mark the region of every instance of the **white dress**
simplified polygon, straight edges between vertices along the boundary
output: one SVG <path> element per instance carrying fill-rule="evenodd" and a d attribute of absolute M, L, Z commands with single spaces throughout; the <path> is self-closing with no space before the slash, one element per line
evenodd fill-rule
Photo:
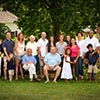
<path fill-rule="evenodd" d="M 72 79 L 72 74 L 71 67 L 70 63 L 66 62 L 64 57 L 62 72 L 61 75 L 61 79 Z M 70 61 L 70 57 L 68 55 L 67 57 L 67 61 Z"/>

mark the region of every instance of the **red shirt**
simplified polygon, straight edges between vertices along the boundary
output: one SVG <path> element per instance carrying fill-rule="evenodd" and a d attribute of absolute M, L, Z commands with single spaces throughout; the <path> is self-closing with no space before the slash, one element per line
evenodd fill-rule
<path fill-rule="evenodd" d="M 78 45 L 74 46 L 76 47 L 72 47 L 68 46 L 68 48 L 70 48 L 72 52 L 71 55 L 71 57 L 77 57 L 80 49 Z"/>

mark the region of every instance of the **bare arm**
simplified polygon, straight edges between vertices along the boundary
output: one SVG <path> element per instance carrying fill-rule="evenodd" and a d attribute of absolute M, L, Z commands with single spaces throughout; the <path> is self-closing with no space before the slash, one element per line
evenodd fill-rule
<path fill-rule="evenodd" d="M 15 43 L 15 50 L 17 56 L 18 54 L 18 39 Z"/>

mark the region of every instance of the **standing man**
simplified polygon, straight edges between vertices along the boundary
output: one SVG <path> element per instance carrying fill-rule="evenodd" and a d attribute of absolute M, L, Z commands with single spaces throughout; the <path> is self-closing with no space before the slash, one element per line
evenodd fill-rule
<path fill-rule="evenodd" d="M 94 51 L 94 53 L 98 51 L 100 44 L 97 38 L 95 36 L 94 38 L 94 33 L 95 32 L 91 31 L 88 33 L 88 36 L 85 40 L 85 44 L 87 49 L 88 44 L 92 44 Z M 87 50 L 88 52 L 88 49 Z"/>
<path fill-rule="evenodd" d="M 88 37 L 85 39 L 85 43 L 86 47 L 87 48 L 88 45 L 91 44 L 93 46 L 93 50 L 95 50 L 91 53 L 94 54 L 97 52 L 98 52 L 100 45 L 99 41 L 95 36 L 94 38 L 94 33 L 95 32 L 91 31 L 88 33 Z M 94 78 L 94 74 L 92 72 L 92 80 Z M 86 50 L 86 52 L 89 50 L 87 49 Z"/>
<path fill-rule="evenodd" d="M 7 77 L 7 61 L 11 61 L 10 60 L 9 54 L 12 53 L 13 53 L 14 47 L 14 43 L 11 39 L 11 34 L 12 33 L 8 32 L 6 34 L 6 39 L 4 40 L 2 45 L 4 53 L 4 77 L 6 81 Z"/>
<path fill-rule="evenodd" d="M 38 53 L 39 52 L 40 66 L 40 72 L 41 78 L 44 78 L 43 70 L 44 62 L 44 58 L 47 52 L 48 52 L 47 49 L 48 40 L 46 38 L 46 32 L 42 32 L 41 34 L 41 38 L 39 39 L 37 43 L 38 45 L 38 51 L 39 49 Z"/>
<path fill-rule="evenodd" d="M 48 71 L 56 71 L 56 72 L 53 82 L 56 83 L 57 83 L 57 79 L 60 74 L 61 68 L 60 66 L 59 66 L 61 62 L 61 58 L 59 54 L 57 52 L 56 47 L 51 47 L 51 52 L 46 55 L 44 59 L 45 66 L 44 67 L 44 73 L 46 77 L 46 79 L 45 83 L 48 83 L 49 81 Z"/>

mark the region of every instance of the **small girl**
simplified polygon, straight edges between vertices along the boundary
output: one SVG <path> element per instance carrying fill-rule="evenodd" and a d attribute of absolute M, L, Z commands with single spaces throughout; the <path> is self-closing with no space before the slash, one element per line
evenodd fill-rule
<path fill-rule="evenodd" d="M 9 57 L 10 59 L 11 60 L 7 61 L 7 66 L 9 77 L 9 81 L 11 82 L 13 78 L 14 74 L 14 61 L 13 57 L 14 57 L 13 53 L 10 53 Z"/>
<path fill-rule="evenodd" d="M 66 48 L 65 53 L 65 57 L 64 58 L 62 71 L 61 75 L 61 79 L 64 79 L 65 82 L 68 80 L 72 79 L 72 74 L 71 67 L 71 63 L 74 63 L 70 61 L 71 49 L 70 48 Z"/>

